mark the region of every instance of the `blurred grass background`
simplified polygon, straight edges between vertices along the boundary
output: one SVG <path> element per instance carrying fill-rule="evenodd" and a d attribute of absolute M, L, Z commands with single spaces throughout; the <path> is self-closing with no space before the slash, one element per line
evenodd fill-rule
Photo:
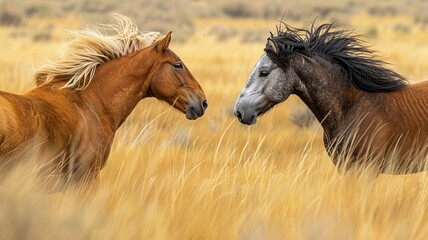
<path fill-rule="evenodd" d="M 66 30 L 113 22 L 111 13 L 120 13 L 128 16 L 139 25 L 142 31 L 173 31 L 172 49 L 180 56 L 203 87 L 208 97 L 209 107 L 204 117 L 196 121 L 187 121 L 183 115 L 154 99 L 146 99 L 141 102 L 117 133 L 110 157 L 101 175 L 101 183 L 97 190 L 81 195 L 79 188 L 60 194 L 46 195 L 35 193 L 31 174 L 26 168 L 14 173 L 0 185 L 0 239 L 7 239 L 426 239 L 428 235 L 428 175 L 424 173 L 402 176 L 383 175 L 376 179 L 367 171 L 351 173 L 345 176 L 339 175 L 325 152 L 322 140 L 322 131 L 297 97 L 292 97 L 259 120 L 254 127 L 241 126 L 235 119 L 232 112 L 235 101 L 254 65 L 262 53 L 266 39 L 285 12 L 285 22 L 298 27 L 308 27 L 316 17 L 319 23 L 336 21 L 338 27 L 352 29 L 366 37 L 367 41 L 392 68 L 415 82 L 428 79 L 428 14 L 428 2 L 421 0 L 391 1 L 329 1 L 325 3 L 304 0 L 300 1 L 225 1 L 184 0 L 166 1 L 50 1 L 44 0 L 24 1 L 0 0 L 0 90 L 22 94 L 35 86 L 31 79 L 32 69 L 45 62 L 45 58 L 54 57 L 61 44 L 69 39 Z"/>

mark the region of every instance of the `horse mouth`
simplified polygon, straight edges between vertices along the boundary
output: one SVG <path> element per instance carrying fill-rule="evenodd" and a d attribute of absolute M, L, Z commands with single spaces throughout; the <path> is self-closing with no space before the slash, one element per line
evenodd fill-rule
<path fill-rule="evenodd" d="M 174 108 L 183 113 L 188 120 L 194 120 L 203 116 L 208 106 L 208 102 L 203 96 L 202 98 L 198 96 L 189 96 L 191 97 L 183 98 L 179 97 L 171 104 Z"/>
<path fill-rule="evenodd" d="M 247 125 L 253 125 L 257 122 L 257 118 L 263 115 L 271 109 L 277 104 L 277 102 L 271 101 L 264 97 L 258 104 L 249 104 L 251 105 L 237 103 L 235 106 L 234 114 L 242 124 Z"/>
<path fill-rule="evenodd" d="M 195 120 L 200 117 L 200 115 L 199 117 L 196 113 L 189 111 L 188 110 L 185 114 L 186 118 L 189 120 Z"/>
<path fill-rule="evenodd" d="M 237 117 L 241 124 L 248 125 L 254 125 L 257 121 L 257 117 L 258 116 L 254 115 L 249 118 L 245 119 L 239 116 L 239 115 L 238 113 Z"/>
<path fill-rule="evenodd" d="M 194 120 L 198 118 L 203 116 L 207 107 L 207 104 L 205 99 L 202 104 L 200 104 L 196 102 L 191 101 L 188 105 L 186 110 L 185 115 L 188 120 Z"/>

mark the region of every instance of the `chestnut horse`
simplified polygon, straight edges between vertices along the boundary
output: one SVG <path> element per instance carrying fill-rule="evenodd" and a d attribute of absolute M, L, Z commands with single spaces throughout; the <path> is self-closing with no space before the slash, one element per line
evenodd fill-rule
<path fill-rule="evenodd" d="M 370 164 L 376 167 L 378 173 L 405 174 L 424 170 L 428 136 L 428 81 L 416 84 L 409 84 L 405 78 L 384 66 L 384 62 L 377 59 L 372 50 L 368 49 L 358 37 L 345 30 L 338 31 L 330 24 L 325 24 L 306 30 L 291 27 L 281 22 L 285 27 L 278 27 L 276 36 L 271 35 L 268 39 L 265 51 L 256 65 L 236 103 L 234 112 L 241 123 L 249 125 L 256 123 L 256 118 L 288 98 L 290 94 L 295 94 L 309 107 L 323 127 L 325 146 L 334 163 L 341 169 L 346 170 L 353 166 L 364 166 Z M 349 156 L 344 161 L 343 156 Z"/>
<path fill-rule="evenodd" d="M 36 70 L 34 77 L 39 86 L 22 95 L 0 92 L 0 163 L 2 171 L 18 163 L 27 150 L 36 147 L 44 153 L 48 152 L 50 157 L 42 163 L 42 171 L 52 173 L 49 169 L 53 169 L 55 174 L 71 183 L 83 180 L 96 180 L 108 157 L 115 133 L 142 98 L 153 97 L 166 102 L 185 114 L 187 118 L 192 120 L 202 116 L 207 107 L 206 97 L 201 87 L 181 60 L 169 47 L 171 32 L 164 36 L 155 32 L 141 33 L 128 17 L 116 15 L 117 24 L 105 26 L 111 35 L 103 35 L 99 31 L 85 30 L 73 32 L 73 39 L 65 47 L 64 53 L 57 61 L 53 61 Z"/>

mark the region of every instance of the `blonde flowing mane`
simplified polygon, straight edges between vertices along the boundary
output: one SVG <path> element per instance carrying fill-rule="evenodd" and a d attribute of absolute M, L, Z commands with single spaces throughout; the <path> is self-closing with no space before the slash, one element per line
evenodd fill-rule
<path fill-rule="evenodd" d="M 121 57 L 149 46 L 161 40 L 164 36 L 157 32 L 140 32 L 137 27 L 128 17 L 116 14 L 114 17 L 118 24 L 102 25 L 105 32 L 113 32 L 112 35 L 103 34 L 98 30 L 84 29 L 71 32 L 73 39 L 65 45 L 57 60 L 50 61 L 36 70 L 34 74 L 34 79 L 38 86 L 46 82 L 57 80 L 63 80 L 67 81 L 61 88 L 72 88 L 78 90 L 85 89 L 90 83 L 95 73 L 97 66 L 104 63 Z"/>

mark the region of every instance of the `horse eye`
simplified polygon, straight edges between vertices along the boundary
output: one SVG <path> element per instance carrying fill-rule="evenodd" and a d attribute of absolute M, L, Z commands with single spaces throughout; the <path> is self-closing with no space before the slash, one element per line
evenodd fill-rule
<path fill-rule="evenodd" d="M 175 70 L 180 71 L 178 70 L 183 70 L 183 68 L 184 68 L 182 63 L 180 62 L 175 63 L 173 66 L 175 69 Z"/>
<path fill-rule="evenodd" d="M 262 77 L 267 77 L 270 73 L 270 72 L 262 70 L 261 72 L 260 70 L 259 76 Z"/>

